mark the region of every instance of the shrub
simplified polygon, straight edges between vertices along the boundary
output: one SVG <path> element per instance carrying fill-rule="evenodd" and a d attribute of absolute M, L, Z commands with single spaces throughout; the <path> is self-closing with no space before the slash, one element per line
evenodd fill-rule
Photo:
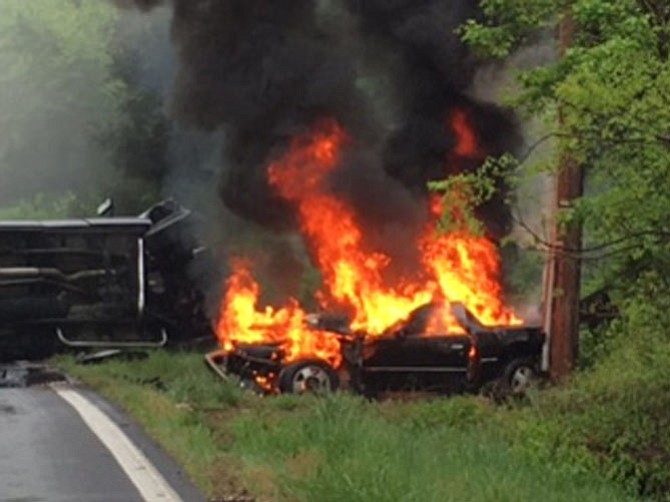
<path fill-rule="evenodd" d="M 607 353 L 589 369 L 578 374 L 564 386 L 553 389 L 541 395 L 533 407 L 516 412 L 515 419 L 510 421 L 513 440 L 527 453 L 542 458 L 572 465 L 575 472 L 597 469 L 610 479 L 623 484 L 633 494 L 653 497 L 658 500 L 670 500 L 670 433 L 670 316 L 665 295 L 649 295 L 644 283 L 637 294 L 632 294 L 624 306 L 622 319 L 611 326 L 607 335 L 610 339 Z"/>

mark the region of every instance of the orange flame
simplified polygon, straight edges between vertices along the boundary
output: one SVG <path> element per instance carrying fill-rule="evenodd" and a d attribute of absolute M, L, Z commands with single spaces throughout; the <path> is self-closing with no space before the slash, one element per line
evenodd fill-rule
<path fill-rule="evenodd" d="M 249 264 L 241 260 L 234 260 L 233 265 L 233 272 L 227 283 L 227 290 L 217 328 L 217 334 L 226 351 L 232 350 L 237 343 L 277 343 L 282 345 L 285 361 L 289 362 L 307 358 L 315 358 L 324 360 L 337 368 L 341 362 L 339 342 L 329 333 L 310 329 L 306 326 L 305 313 L 294 299 L 285 308 L 276 309 L 268 306 L 263 309 L 259 308 L 260 287 L 250 273 Z"/>
<path fill-rule="evenodd" d="M 325 192 L 323 184 L 328 173 L 336 168 L 340 159 L 339 151 L 350 139 L 337 123 L 329 121 L 320 125 L 317 133 L 309 137 L 308 141 L 298 140 L 283 159 L 271 165 L 269 169 L 269 181 L 283 198 L 295 204 L 299 213 L 301 230 L 309 245 L 317 265 L 322 273 L 326 292 L 321 297 L 332 299 L 336 303 L 350 308 L 354 315 L 351 327 L 355 330 L 364 330 L 370 333 L 380 333 L 418 307 L 430 301 L 433 295 L 431 291 L 425 291 L 413 285 L 402 285 L 396 288 L 384 287 L 382 273 L 390 261 L 389 257 L 380 252 L 371 252 L 364 249 L 364 236 L 354 213 L 344 202 Z"/>
<path fill-rule="evenodd" d="M 499 280 L 500 263 L 495 245 L 486 238 L 469 235 L 463 232 L 457 232 L 442 234 L 432 231 L 427 235 L 422 244 L 424 266 L 429 270 L 439 285 L 439 290 L 448 301 L 463 303 L 478 319 L 483 325 L 508 325 L 521 324 L 521 320 L 508 308 L 502 303 L 502 290 Z"/>
<path fill-rule="evenodd" d="M 450 126 L 456 137 L 456 145 L 454 151 L 455 154 L 460 157 L 472 158 L 480 155 L 479 147 L 476 136 L 471 127 L 467 114 L 464 110 L 458 109 L 451 114 Z"/>
<path fill-rule="evenodd" d="M 461 302 L 485 325 L 517 324 L 521 321 L 503 304 L 501 287 L 498 281 L 500 265 L 495 245 L 484 238 L 471 235 L 464 231 L 443 234 L 438 231 L 437 215 L 441 214 L 441 199 L 433 199 L 430 206 L 431 218 L 423 237 L 417 244 L 424 261 L 415 277 L 406 278 L 391 286 L 382 279 L 392 260 L 386 254 L 367 248 L 364 233 L 353 208 L 327 190 L 328 175 L 340 165 L 342 149 L 352 140 L 337 122 L 330 120 L 319 124 L 311 131 L 294 139 L 285 155 L 268 167 L 268 179 L 279 195 L 296 207 L 302 234 L 323 277 L 323 288 L 319 296 L 324 306 L 334 305 L 352 312 L 351 328 L 373 336 L 382 334 L 395 324 L 406 319 L 416 308 L 434 301 Z M 273 342 L 282 344 L 288 362 L 303 358 L 321 358 L 336 366 L 341 362 L 339 342 L 330 334 L 306 328 L 305 313 L 294 299 L 283 308 L 259 310 L 258 303 L 260 289 L 246 266 L 238 262 L 228 282 L 217 333 L 227 351 L 237 343 Z M 440 318 L 429 320 L 426 333 L 464 332 L 448 309 L 443 309 Z M 462 137 L 456 152 L 476 151 L 475 137 Z"/>

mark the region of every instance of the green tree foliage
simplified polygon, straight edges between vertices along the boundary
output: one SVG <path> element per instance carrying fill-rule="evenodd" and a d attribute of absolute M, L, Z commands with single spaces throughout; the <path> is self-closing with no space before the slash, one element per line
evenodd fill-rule
<path fill-rule="evenodd" d="M 160 195 L 160 184 L 167 167 L 167 151 L 171 131 L 168 120 L 163 112 L 162 97 L 151 90 L 134 85 L 139 79 L 136 73 L 136 61 L 133 53 L 126 49 L 116 53 L 111 75 L 124 83 L 125 90 L 119 100 L 116 113 L 120 118 L 119 122 L 106 124 L 101 129 L 96 141 L 106 154 L 106 160 L 113 168 L 106 171 L 106 178 L 102 184 L 113 198 L 117 206 L 126 211 L 140 212 L 154 202 Z"/>
<path fill-rule="evenodd" d="M 512 100 L 530 116 L 544 118 L 549 137 L 556 139 L 557 154 L 570 153 L 586 170 L 586 195 L 561 218 L 579 218 L 585 226 L 585 248 L 580 252 L 593 289 L 598 284 L 607 286 L 622 316 L 586 344 L 595 348 L 589 369 L 563 388 L 544 394 L 527 413 L 528 421 L 520 421 L 518 440 L 543 459 L 566 458 L 578 468 L 597 469 L 609 477 L 627 485 L 633 492 L 669 501 L 670 479 L 666 466 L 670 455 L 670 444 L 667 439 L 668 373 L 670 362 L 668 343 L 670 288 L 670 125 L 670 2 L 663 0 L 482 0 L 484 16 L 467 24 L 460 33 L 483 57 L 505 57 L 521 46 L 554 39 L 561 20 L 571 11 L 574 22 L 574 39 L 565 56 L 519 74 L 519 90 Z M 560 125 L 557 116 L 559 109 L 564 119 Z"/>
<path fill-rule="evenodd" d="M 104 123 L 119 120 L 116 111 L 123 84 L 120 80 L 110 78 L 109 69 L 113 60 L 108 45 L 113 30 L 115 15 L 113 8 L 101 2 L 33 1 L 9 0 L 0 4 L 0 64 L 4 71 L 0 83 L 0 102 L 2 106 L 0 125 L 3 133 L 0 139 L 0 167 L 2 174 L 2 198 L 4 203 L 23 197 L 32 197 L 38 190 L 54 194 L 71 188 L 81 189 L 96 175 L 95 166 L 99 163 L 98 150 L 91 140 L 97 129 Z"/>
<path fill-rule="evenodd" d="M 443 212 L 440 224 L 440 229 L 446 232 L 467 229 L 470 233 L 479 234 L 484 234 L 484 228 L 475 215 L 476 208 L 489 201 L 495 194 L 501 184 L 511 185 L 513 181 L 510 174 L 516 165 L 516 159 L 509 154 L 505 154 L 499 158 L 488 157 L 477 171 L 450 176 L 443 180 L 429 182 L 428 187 L 430 191 L 441 196 L 442 200 Z"/>
<path fill-rule="evenodd" d="M 0 5 L 0 65 L 3 69 L 0 82 L 0 205 L 28 209 L 38 197 L 43 208 L 46 200 L 70 200 L 70 212 L 90 211 L 103 196 L 122 194 L 121 208 L 136 210 L 135 200 L 154 199 L 160 177 L 156 174 L 163 159 L 167 127 L 160 113 L 160 104 L 147 93 L 135 87 L 127 61 L 128 55 L 120 50 L 117 42 L 118 10 L 107 0 L 4 0 Z M 138 159 L 139 167 L 131 169 L 129 164 Z"/>
<path fill-rule="evenodd" d="M 482 0 L 485 20 L 468 22 L 461 35 L 482 54 L 495 57 L 504 57 L 521 45 L 553 36 L 564 15 L 571 9 L 574 19 L 575 37 L 566 57 L 519 74 L 520 91 L 514 103 L 529 114 L 546 119 L 550 137 L 558 138 L 559 151 L 571 153 L 585 168 L 587 173 L 587 194 L 572 211 L 563 213 L 562 218 L 579 218 L 584 222 L 587 239 L 585 266 L 596 261 L 608 280 L 637 274 L 642 269 L 659 271 L 661 277 L 668 276 L 670 263 L 668 208 L 670 204 L 670 68 L 668 61 L 670 26 L 670 2 L 659 0 L 604 0 L 552 1 Z M 565 119 L 559 128 L 556 115 L 559 108 Z"/>

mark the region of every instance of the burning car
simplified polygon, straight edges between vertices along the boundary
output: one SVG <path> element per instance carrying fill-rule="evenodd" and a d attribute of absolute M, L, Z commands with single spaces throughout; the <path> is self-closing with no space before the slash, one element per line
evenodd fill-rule
<path fill-rule="evenodd" d="M 208 356 L 209 364 L 223 374 L 236 374 L 244 382 L 253 384 L 258 390 L 273 393 L 328 393 L 343 387 L 371 397 L 383 392 L 417 390 L 450 393 L 480 390 L 487 386 L 501 394 L 522 394 L 539 374 L 542 349 L 545 337 L 540 328 L 521 326 L 488 327 L 483 325 L 461 304 L 431 303 L 415 310 L 408 319 L 394 326 L 381 335 L 375 336 L 351 332 L 345 318 L 322 315 L 310 315 L 307 321 L 316 334 L 326 332 L 340 345 L 340 357 L 335 362 L 312 358 L 287 361 L 281 344 L 239 344 L 227 352 L 216 352 Z M 448 332 L 430 326 L 442 316 L 455 317 L 460 327 Z"/>
<path fill-rule="evenodd" d="M 232 373 L 268 392 L 327 392 L 344 386 L 370 396 L 386 391 L 414 389 L 454 392 L 479 389 L 489 384 L 499 389 L 520 391 L 537 372 L 544 338 L 540 329 L 527 327 L 506 303 L 500 278 L 501 262 L 496 243 L 485 235 L 470 230 L 460 210 L 448 209 L 447 196 L 432 194 L 421 207 L 421 215 L 406 240 L 394 235 L 387 249 L 374 238 L 380 228 L 369 227 L 359 208 L 331 190 L 331 174 L 336 173 L 346 158 L 343 152 L 353 140 L 336 120 L 328 120 L 292 140 L 286 151 L 267 166 L 267 181 L 278 196 L 294 208 L 299 229 L 312 263 L 321 274 L 321 285 L 313 298 L 323 311 L 345 313 L 346 318 L 308 314 L 301 302 L 289 294 L 279 303 L 268 303 L 263 286 L 255 278 L 252 260 L 236 257 L 231 260 L 231 272 L 225 283 L 215 330 L 222 351 L 208 355 L 209 364 L 223 376 Z M 442 227 L 444 212 L 451 213 L 452 226 Z M 456 201 L 462 194 L 449 194 Z M 405 251 L 399 256 L 398 245 Z"/>
<path fill-rule="evenodd" d="M 0 352 L 4 359 L 45 357 L 54 351 L 57 337 L 64 344 L 77 347 L 148 347 L 165 345 L 169 334 L 176 337 L 205 331 L 211 337 L 207 320 L 202 312 L 202 301 L 188 270 L 205 257 L 194 236 L 194 220 L 191 212 L 172 201 L 164 201 L 136 217 L 105 217 L 112 204 L 99 208 L 99 217 L 84 219 L 0 222 Z"/>

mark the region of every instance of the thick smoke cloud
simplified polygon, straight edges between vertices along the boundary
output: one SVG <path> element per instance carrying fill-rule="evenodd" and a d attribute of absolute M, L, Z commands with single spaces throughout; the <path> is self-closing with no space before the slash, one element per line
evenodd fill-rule
<path fill-rule="evenodd" d="M 514 148 L 518 139 L 514 122 L 506 112 L 490 104 L 482 104 L 467 96 L 478 66 L 454 31 L 466 19 L 477 15 L 476 1 L 410 0 L 293 0 L 286 2 L 264 0 L 117 0 L 117 4 L 146 10 L 160 4 L 173 5 L 172 34 L 180 62 L 172 104 L 173 113 L 182 123 L 207 131 L 217 131 L 224 139 L 220 193 L 225 204 L 237 214 L 272 228 L 289 228 L 292 224 L 291 209 L 273 195 L 266 181 L 266 164 L 283 151 L 289 139 L 324 116 L 337 118 L 355 139 L 356 151 L 349 154 L 349 162 L 333 181 L 332 189 L 351 201 L 368 221 L 383 249 L 398 241 L 398 229 L 411 233 L 419 218 L 428 180 L 475 169 L 483 158 L 457 154 L 458 136 L 448 122 L 456 110 L 464 112 L 476 134 L 478 147 L 488 155 L 497 155 Z M 502 205 L 502 194 L 479 211 L 493 236 L 499 237 L 509 230 L 509 219 Z"/>
<path fill-rule="evenodd" d="M 467 95 L 478 68 L 478 63 L 458 38 L 456 30 L 465 20 L 479 15 L 475 1 L 406 0 L 347 0 L 348 8 L 355 14 L 370 51 L 369 58 L 374 59 L 379 52 L 395 54 L 385 71 L 392 76 L 401 115 L 399 127 L 389 135 L 383 157 L 386 172 L 410 188 L 419 192 L 425 191 L 426 181 L 442 178 L 446 175 L 472 171 L 481 164 L 481 155 L 469 156 L 454 155 L 459 140 L 454 131 L 445 126 L 456 109 L 466 115 L 470 126 L 476 131 L 477 145 L 482 155 L 498 156 L 515 148 L 520 140 L 516 125 L 509 113 L 493 105 L 478 103 Z M 500 237 L 509 231 L 510 218 L 503 202 L 505 195 L 503 186 L 498 193 L 479 213 L 493 237 Z"/>

